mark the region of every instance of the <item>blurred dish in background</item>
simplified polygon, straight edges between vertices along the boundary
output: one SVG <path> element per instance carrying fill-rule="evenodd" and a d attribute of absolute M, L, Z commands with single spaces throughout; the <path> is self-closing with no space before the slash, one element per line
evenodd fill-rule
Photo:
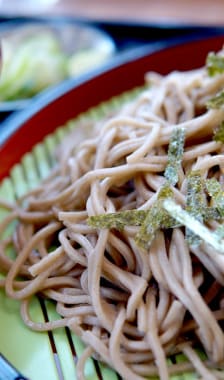
<path fill-rule="evenodd" d="M 71 22 L 57 23 L 49 23 L 34 22 L 22 24 L 4 23 L 1 24 L 0 36 L 2 43 L 2 69 L 0 79 L 0 111 L 6 110 L 7 111 L 24 107 L 29 99 L 50 86 L 52 86 L 70 77 L 75 77 L 88 71 L 102 64 L 114 54 L 115 50 L 115 45 L 112 39 L 105 33 L 99 29 L 76 23 Z"/>

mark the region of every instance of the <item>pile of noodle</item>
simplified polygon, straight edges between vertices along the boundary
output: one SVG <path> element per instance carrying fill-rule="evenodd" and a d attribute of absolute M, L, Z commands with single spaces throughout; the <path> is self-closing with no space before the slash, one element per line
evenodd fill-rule
<path fill-rule="evenodd" d="M 190 245 L 185 238 L 186 228 L 178 225 L 170 229 L 158 228 L 148 250 L 138 245 L 135 238 L 141 226 L 126 225 L 123 229 L 109 228 L 95 228 L 88 223 L 88 217 L 127 210 L 149 210 L 156 200 L 159 192 L 165 181 L 164 173 L 168 160 L 168 148 L 171 135 L 177 126 L 185 130 L 184 152 L 178 172 L 178 183 L 171 185 L 175 202 L 184 208 L 186 204 L 187 188 L 187 175 L 192 171 L 199 172 L 203 179 L 215 177 L 222 186 L 224 181 L 224 144 L 213 139 L 214 132 L 224 119 L 224 108 L 208 109 L 205 102 L 224 87 L 224 73 L 210 77 L 204 67 L 190 72 L 173 72 L 165 76 L 149 72 L 146 77 L 147 87 L 133 100 L 121 108 L 117 113 L 99 122 L 93 122 L 74 130 L 56 151 L 57 163 L 48 179 L 13 205 L 1 202 L 10 212 L 1 224 L 1 232 L 14 220 L 18 220 L 12 237 L 0 241 L 0 268 L 6 276 L 0 283 L 8 296 L 21 301 L 21 315 L 26 325 L 35 330 L 44 331 L 67 325 L 87 346 L 77 365 L 77 378 L 84 379 L 85 360 L 90 356 L 109 364 L 123 379 L 138 380 L 157 375 L 163 380 L 169 379 L 172 374 L 195 371 L 200 379 L 224 379 L 224 335 L 223 331 L 224 309 L 224 256 L 202 240 L 198 245 Z M 29 303 L 35 294 L 55 301 L 57 311 L 62 318 L 54 322 L 38 323 L 31 320 L 29 313 Z M 166 359 L 182 352 L 188 360 L 179 364 Z M 7 256 L 7 248 L 13 244 L 16 252 L 15 261 Z M 221 221 L 209 220 L 206 226 L 211 230 L 215 230 Z M 199 355 L 200 349 L 206 355 Z"/>

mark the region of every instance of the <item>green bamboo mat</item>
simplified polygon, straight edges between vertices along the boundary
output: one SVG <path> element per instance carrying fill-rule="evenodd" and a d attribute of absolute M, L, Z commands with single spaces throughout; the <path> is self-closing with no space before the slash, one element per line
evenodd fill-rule
<path fill-rule="evenodd" d="M 67 380 L 76 379 L 75 366 L 76 360 L 82 352 L 84 347 L 80 339 L 66 329 L 62 328 L 56 330 L 49 334 L 31 331 L 23 323 L 20 316 L 19 307 L 19 302 L 6 297 L 3 290 L 0 290 L 0 352 L 20 371 L 31 380 Z M 10 201 L 12 201 L 37 185 L 41 179 L 46 177 L 54 164 L 53 153 L 54 149 L 65 135 L 83 118 L 99 119 L 105 115 L 110 110 L 118 108 L 119 106 L 132 98 L 141 90 L 139 88 L 111 99 L 110 101 L 103 103 L 96 107 L 81 115 L 75 120 L 69 122 L 64 126 L 57 129 L 53 134 L 49 135 L 22 158 L 21 162 L 14 166 L 11 170 L 9 177 L 4 179 L 0 185 L 0 197 Z M 119 376 L 112 370 L 104 365 L 89 358 L 85 367 L 85 376 L 87 380 L 118 380 Z M 31 309 L 31 315 L 35 321 L 44 321 L 43 310 L 44 308 L 50 321 L 59 317 L 51 302 L 45 301 L 41 305 L 38 299 L 34 299 Z M 184 374 L 170 377 L 173 380 L 194 380 L 198 378 L 195 374 Z M 182 354 L 174 359 L 176 362 L 186 360 Z M 0 222 L 3 218 L 6 211 L 0 208 Z"/>

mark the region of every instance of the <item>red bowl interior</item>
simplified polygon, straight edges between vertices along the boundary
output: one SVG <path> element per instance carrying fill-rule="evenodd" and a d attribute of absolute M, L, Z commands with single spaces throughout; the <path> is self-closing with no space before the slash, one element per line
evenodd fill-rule
<path fill-rule="evenodd" d="M 72 118 L 105 100 L 131 89 L 144 83 L 144 74 L 150 70 L 156 71 L 165 74 L 173 70 L 188 70 L 204 65 L 206 56 L 209 51 L 216 51 L 221 49 L 224 41 L 224 36 L 217 36 L 200 40 L 197 40 L 173 46 L 147 54 L 136 57 L 110 69 L 98 75 L 87 81 L 73 87 L 62 96 L 57 97 L 25 119 L 21 117 L 22 113 L 18 114 L 18 117 L 12 120 L 15 124 L 14 133 L 0 147 L 0 179 L 7 176 L 13 164 L 17 163 L 26 152 L 30 151 L 35 144 L 40 141 L 48 134 L 54 131 L 58 126 L 62 125 Z"/>

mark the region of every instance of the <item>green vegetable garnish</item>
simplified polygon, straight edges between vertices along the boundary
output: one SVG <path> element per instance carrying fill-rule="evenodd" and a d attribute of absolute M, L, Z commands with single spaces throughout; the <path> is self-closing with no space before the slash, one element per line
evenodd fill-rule
<path fill-rule="evenodd" d="M 186 201 L 187 205 L 186 209 L 192 213 L 193 214 L 201 216 L 204 206 L 205 208 L 204 187 L 204 182 L 199 171 L 193 171 L 188 174 L 187 181 L 187 199 Z"/>
<path fill-rule="evenodd" d="M 170 186 L 169 187 L 169 183 L 166 182 L 161 188 L 158 194 L 158 200 L 163 200 L 167 198 L 173 197 L 173 192 Z"/>
<path fill-rule="evenodd" d="M 164 184 L 159 192 L 157 201 L 154 204 L 148 211 L 138 210 L 130 210 L 114 213 L 105 214 L 91 217 L 87 221 L 89 225 L 95 228 L 114 228 L 121 230 L 127 225 L 141 226 L 139 231 L 136 236 L 136 243 L 143 248 L 148 249 L 155 235 L 156 231 L 160 228 L 173 228 L 176 224 L 175 220 L 163 209 L 162 204 L 164 199 L 172 197 L 173 193 L 170 185 L 175 185 L 178 181 L 178 171 L 180 167 L 182 159 L 184 148 L 185 130 L 182 128 L 177 128 L 173 131 L 168 148 L 168 163 L 164 174 L 167 182 Z"/>
<path fill-rule="evenodd" d="M 170 184 L 175 185 L 178 181 L 178 171 L 180 167 L 183 155 L 184 150 L 185 130 L 184 128 L 176 128 L 172 133 L 168 149 L 168 162 L 164 175 Z"/>
<path fill-rule="evenodd" d="M 218 233 L 218 237 L 216 232 L 212 232 L 205 226 L 188 212 L 175 203 L 172 199 L 164 199 L 163 206 L 168 213 L 173 217 L 180 223 L 189 229 L 196 234 L 207 243 L 211 245 L 215 249 L 224 255 L 224 242 Z"/>
<path fill-rule="evenodd" d="M 149 210 L 143 223 L 141 226 L 139 231 L 136 236 L 135 240 L 138 245 L 146 250 L 150 247 L 151 243 L 155 236 L 156 231 L 161 228 L 171 228 L 177 225 L 174 219 L 164 210 L 163 205 L 163 200 L 173 196 L 173 192 L 167 183 L 161 189 L 158 195 L 157 201 L 154 204 Z"/>
<path fill-rule="evenodd" d="M 221 108 L 224 104 L 224 90 L 221 91 L 216 94 L 216 95 L 212 97 L 207 101 L 206 105 L 208 109 L 217 109 Z"/>
<path fill-rule="evenodd" d="M 214 220 L 218 220 L 222 219 L 222 218 L 217 208 L 215 207 L 207 207 L 206 205 L 202 211 L 202 216 L 204 221 Z"/>
<path fill-rule="evenodd" d="M 213 139 L 218 142 L 224 143 L 224 121 L 223 121 L 216 131 L 215 131 Z"/>
<path fill-rule="evenodd" d="M 165 211 L 163 207 L 163 203 L 164 199 L 171 198 L 173 197 L 173 193 L 170 185 L 175 186 L 178 181 L 178 171 L 180 167 L 183 155 L 184 149 L 185 132 L 184 128 L 175 128 L 171 136 L 169 145 L 168 150 L 168 162 L 165 171 L 164 175 L 167 181 L 162 187 L 159 192 L 157 200 L 148 212 L 148 213 L 135 239 L 137 244 L 147 250 L 155 236 L 156 231 L 160 228 L 173 228 L 176 224 L 173 218 Z"/>
<path fill-rule="evenodd" d="M 154 205 L 148 210 L 126 210 L 119 212 L 103 214 L 89 217 L 87 221 L 88 225 L 89 225 L 95 228 L 108 229 L 114 228 L 118 230 L 123 230 L 125 226 L 141 226 L 139 232 L 136 236 L 136 243 L 140 246 L 146 249 L 150 246 L 151 242 L 154 237 L 156 231 L 160 228 L 172 228 L 177 225 L 176 221 L 163 209 L 162 204 L 163 200 L 168 197 L 172 197 L 173 193 L 170 187 L 166 183 L 161 189 L 158 195 L 158 198 Z"/>
<path fill-rule="evenodd" d="M 213 52 L 210 52 L 207 57 L 206 60 L 206 66 L 209 76 L 214 76 L 218 74 L 220 74 L 224 72 L 224 56 L 223 56 L 219 54 L 219 55 Z"/>
<path fill-rule="evenodd" d="M 95 228 L 108 229 L 114 228 L 120 230 L 125 229 L 123 228 L 127 225 L 132 226 L 138 226 L 142 224 L 147 215 L 148 211 L 142 210 L 138 210 L 135 209 L 131 210 L 126 210 L 119 212 L 103 214 L 95 216 L 92 216 L 88 218 L 87 223 L 91 226 Z"/>
<path fill-rule="evenodd" d="M 205 184 L 208 194 L 211 196 L 215 206 L 220 214 L 221 217 L 224 217 L 224 192 L 219 182 L 214 178 L 206 180 Z"/>
<path fill-rule="evenodd" d="M 136 244 L 141 247 L 145 249 L 148 249 L 155 236 L 156 231 L 161 227 L 162 222 L 164 218 L 164 211 L 160 203 L 159 202 L 155 202 L 155 203 L 150 209 L 140 229 L 135 238 Z"/>
<path fill-rule="evenodd" d="M 178 180 L 178 171 L 181 164 L 184 148 L 184 129 L 176 128 L 172 135 L 168 150 L 168 163 L 165 172 L 166 181 L 158 193 L 157 199 L 153 205 L 149 210 L 136 210 L 136 209 L 104 214 L 90 217 L 87 222 L 91 226 L 95 228 L 114 228 L 119 230 L 123 230 L 125 226 L 141 226 L 135 238 L 136 243 L 141 247 L 147 250 L 150 246 L 158 229 L 165 229 L 174 228 L 182 225 L 186 227 L 186 239 L 190 245 L 199 245 L 202 239 L 214 246 L 215 248 L 224 252 L 224 246 L 220 245 L 220 240 L 224 235 L 224 227 L 212 233 L 203 225 L 203 221 L 214 220 L 221 220 L 224 216 L 224 198 L 222 189 L 219 183 L 216 179 L 204 180 L 199 171 L 193 171 L 188 175 L 187 182 L 187 189 L 186 210 L 184 210 L 173 202 L 173 192 L 171 186 L 174 186 Z M 214 207 L 208 207 L 206 203 L 206 190 L 208 195 L 212 197 L 214 203 Z M 205 236 L 209 233 L 208 237 Z"/>
<path fill-rule="evenodd" d="M 188 212 L 198 220 L 201 222 L 203 221 L 203 211 L 206 205 L 205 203 L 204 190 L 204 184 L 200 172 L 196 171 L 198 172 L 192 172 L 188 175 L 187 182 L 187 192 L 186 207 L 186 211 Z M 201 242 L 200 238 L 187 228 L 186 231 L 186 238 L 190 245 L 197 245 Z"/>

